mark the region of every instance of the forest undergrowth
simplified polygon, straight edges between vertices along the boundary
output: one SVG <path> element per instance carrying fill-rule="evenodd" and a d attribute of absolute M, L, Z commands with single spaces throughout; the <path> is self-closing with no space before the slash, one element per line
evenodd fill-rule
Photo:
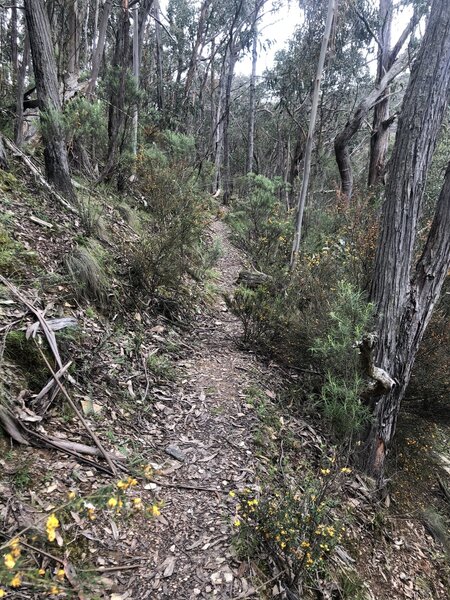
<path fill-rule="evenodd" d="M 435 480 L 421 492 L 428 516 L 409 508 L 400 480 L 382 502 L 372 482 L 348 461 L 369 418 L 358 400 L 363 385 L 357 350 L 352 347 L 371 321 L 373 310 L 351 281 L 363 288 L 375 234 L 371 216 L 357 204 L 349 211 L 340 206 L 310 217 L 309 236 L 297 275 L 289 282 L 283 266 L 289 249 L 290 223 L 280 202 L 280 185 L 258 176 L 246 177 L 230 208 L 225 211 L 208 195 L 189 162 L 190 140 L 170 137 L 143 152 L 137 164 L 137 185 L 129 195 L 119 196 L 106 186 L 93 187 L 81 179 L 75 215 L 38 187 L 19 160 L 1 175 L 2 201 L 0 260 L 2 267 L 1 307 L 2 481 L 1 485 L 2 563 L 0 570 L 2 595 L 13 598 L 72 597 L 95 599 L 320 597 L 325 598 L 445 598 L 446 576 L 444 503 L 437 498 Z M 399 455 L 406 469 L 425 469 L 434 446 L 420 446 L 423 465 Z M 355 224 L 367 218 L 366 236 L 360 236 Z M 264 275 L 246 286 L 245 273 Z M 52 372 L 58 371 L 58 384 L 50 385 Z M 51 332 L 37 325 L 44 316 Z"/>

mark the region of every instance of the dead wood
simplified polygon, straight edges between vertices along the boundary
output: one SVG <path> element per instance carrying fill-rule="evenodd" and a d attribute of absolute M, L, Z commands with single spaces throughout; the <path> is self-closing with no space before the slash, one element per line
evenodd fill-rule
<path fill-rule="evenodd" d="M 371 333 L 363 336 L 362 340 L 356 343 L 356 347 L 360 348 L 360 354 L 363 370 L 374 382 L 366 392 L 367 395 L 371 396 L 375 396 L 380 394 L 389 392 L 394 386 L 396 382 L 392 378 L 383 368 L 376 367 L 374 363 L 375 359 L 374 355 L 377 343 L 377 338 L 376 334 Z"/>
<path fill-rule="evenodd" d="M 243 270 L 240 271 L 237 279 L 236 284 L 242 284 L 251 289 L 255 289 L 258 287 L 271 282 L 273 278 L 264 273 L 256 271 L 251 271 Z"/>
<path fill-rule="evenodd" d="M 101 443 L 98 437 L 92 430 L 83 416 L 81 412 L 73 401 L 60 381 L 58 377 L 51 367 L 47 359 L 39 346 L 36 344 L 37 347 L 47 367 L 50 371 L 58 386 L 72 408 L 75 412 L 88 433 L 104 457 L 113 474 L 117 477 L 117 471 L 116 467 Z"/>

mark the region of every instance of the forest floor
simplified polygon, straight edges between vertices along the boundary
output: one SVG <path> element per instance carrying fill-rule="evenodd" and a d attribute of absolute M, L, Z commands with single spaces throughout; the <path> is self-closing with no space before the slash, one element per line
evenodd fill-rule
<path fill-rule="evenodd" d="M 31 561 L 52 576 L 52 555 L 64 556 L 67 587 L 80 599 L 139 600 L 231 599 L 285 597 L 283 592 L 255 560 L 242 560 L 236 549 L 234 520 L 237 500 L 229 493 L 248 488 L 256 493 L 268 468 L 283 468 L 286 438 L 293 439 L 297 460 L 314 462 L 328 444 L 321 431 L 279 401 L 287 378 L 299 378 L 240 346 L 241 326 L 227 308 L 223 295 L 231 293 L 244 259 L 230 243 L 226 226 L 219 219 L 211 222 L 211 237 L 220 241 L 222 253 L 218 261 L 216 289 L 208 304 L 200 303 L 191 323 L 181 328 L 142 312 L 131 313 L 119 328 L 112 320 L 74 303 L 57 274 L 61 268 L 61 257 L 78 231 L 71 215 L 61 216 L 60 209 L 44 199 L 30 209 L 17 194 L 9 194 L 4 223 L 26 250 L 36 252 L 45 266 L 43 280 L 20 290 L 37 306 L 47 307 L 47 316 L 73 315 L 79 322 L 78 336 L 57 337 L 62 350 L 80 366 L 73 397 L 94 410 L 85 414 L 89 425 L 110 451 L 125 455 L 130 463 L 151 466 L 153 475 L 126 492 L 149 507 L 158 503 L 161 514 L 147 520 L 138 509 L 122 519 L 100 509 L 94 519 L 74 509 L 64 515 L 64 542 L 59 549 L 46 542 L 42 517 L 66 502 L 69 491 L 84 499 L 105 489 L 108 496 L 114 493 L 110 478 L 64 452 L 13 444 L 7 435 L 0 439 L 0 512 L 1 544 L 24 528 L 37 529 L 29 547 Z M 346 482 L 345 510 L 352 515 L 344 545 L 350 556 L 344 569 L 350 568 L 361 585 L 348 592 L 322 588 L 317 598 L 346 598 L 439 600 L 447 598 L 445 562 L 442 551 L 422 525 L 419 515 L 413 511 L 392 510 L 376 501 L 366 480 L 355 472 Z M 65 441 L 91 442 L 73 413 L 58 401 L 46 408 L 44 417 L 35 418 L 39 408 L 24 394 L 21 368 L 6 356 L 2 378 L 9 397 L 16 398 L 16 412 L 30 428 Z M 34 320 L 18 299 L 5 296 L 2 301 L 2 336 Z M 25 581 L 19 590 L 8 589 L 8 598 L 54 598 L 44 586 L 40 588 Z M 159 377 L 150 377 L 142 358 L 161 355 Z M 264 415 L 276 413 L 277 427 Z M 29 222 L 30 210 L 42 220 Z M 59 225 L 49 229 L 42 221 Z M 333 573 L 343 566 L 336 563 Z"/>

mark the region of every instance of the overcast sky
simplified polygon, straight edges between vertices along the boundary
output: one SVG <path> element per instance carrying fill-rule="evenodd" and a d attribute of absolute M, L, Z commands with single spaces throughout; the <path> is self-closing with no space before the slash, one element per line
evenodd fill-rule
<path fill-rule="evenodd" d="M 257 67 L 258 74 L 262 74 L 265 69 L 272 66 L 274 58 L 276 52 L 284 48 L 294 31 L 301 21 L 301 12 L 297 0 L 293 0 L 290 2 L 286 2 L 284 6 L 275 13 L 270 13 L 267 9 L 259 24 L 260 34 L 260 38 L 264 43 L 267 39 L 272 43 L 270 48 L 266 46 L 265 50 L 259 52 Z M 251 54 L 247 53 L 238 64 L 236 70 L 238 74 L 250 74 L 251 70 Z M 273 2 L 268 2 L 269 10 Z"/>

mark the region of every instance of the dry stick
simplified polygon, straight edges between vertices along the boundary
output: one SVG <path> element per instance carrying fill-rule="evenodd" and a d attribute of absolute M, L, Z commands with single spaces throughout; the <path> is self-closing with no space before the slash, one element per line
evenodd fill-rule
<path fill-rule="evenodd" d="M 117 469 L 95 433 L 91 429 L 76 405 L 75 404 L 60 381 L 58 377 L 50 365 L 47 359 L 36 341 L 35 343 L 47 367 L 55 380 L 57 385 L 82 423 L 88 433 L 104 457 L 113 474 L 117 477 Z"/>
<path fill-rule="evenodd" d="M 59 369 L 63 367 L 60 355 L 57 346 L 55 333 L 48 325 L 42 312 L 34 307 L 20 292 L 11 282 L 1 275 L 0 276 L 0 281 L 35 315 L 39 322 L 57 362 Z"/>
<path fill-rule="evenodd" d="M 215 488 L 210 488 L 199 486 L 193 486 L 182 484 L 174 484 L 166 483 L 152 479 L 150 479 L 151 482 L 161 486 L 166 487 L 180 489 L 203 491 L 213 492 L 217 493 L 228 494 L 228 491 Z"/>
<path fill-rule="evenodd" d="M 59 558 L 39 548 L 33 546 L 24 541 L 20 541 L 20 545 L 25 547 L 38 553 L 61 564 L 65 563 L 64 562 L 64 559 Z"/>
<path fill-rule="evenodd" d="M 136 563 L 136 564 L 124 566 L 119 565 L 110 567 L 103 567 L 83 569 L 79 569 L 79 572 L 102 572 L 100 573 L 118 571 L 135 569 L 140 567 L 143 566 L 142 563 Z"/>

